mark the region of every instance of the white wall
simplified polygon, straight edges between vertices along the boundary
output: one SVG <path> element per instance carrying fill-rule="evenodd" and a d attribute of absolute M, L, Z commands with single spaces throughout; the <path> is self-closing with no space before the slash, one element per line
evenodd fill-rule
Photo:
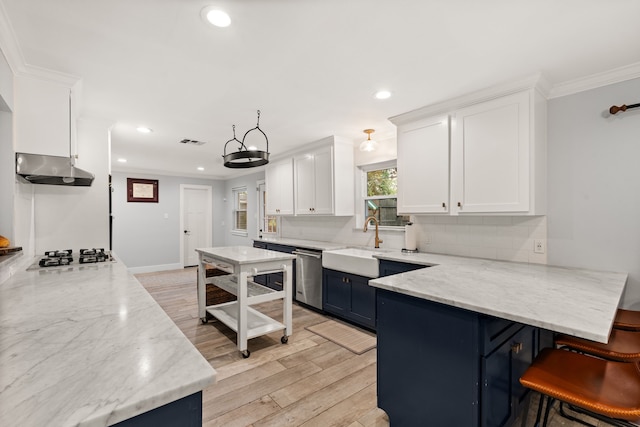
<path fill-rule="evenodd" d="M 2 51 L 0 51 L 0 97 L 2 97 L 0 104 L 5 103 L 5 108 L 0 108 L 0 110 L 11 111 L 14 109 L 14 104 L 13 73 Z"/>
<path fill-rule="evenodd" d="M 81 119 L 77 123 L 78 139 L 78 158 L 76 165 L 94 174 L 95 178 L 91 187 L 58 186 L 54 185 L 34 185 L 35 199 L 35 217 L 36 253 L 41 254 L 48 250 L 69 249 L 76 251 L 82 248 L 108 248 L 108 202 L 109 146 L 108 142 L 109 122 L 87 119 Z"/>
<path fill-rule="evenodd" d="M 550 100 L 548 106 L 549 121 L 548 132 L 548 245 L 550 264 L 629 272 L 629 278 L 622 306 L 640 308 L 640 112 L 638 108 L 612 117 L 607 113 L 610 106 L 640 102 L 640 78 Z"/>
<path fill-rule="evenodd" d="M 221 181 L 170 176 L 148 175 L 134 173 L 114 172 L 111 177 L 114 190 L 112 194 L 113 224 L 113 250 L 122 261 L 134 272 L 153 271 L 182 268 L 180 261 L 180 241 L 183 235 L 180 225 L 180 184 L 206 185 L 213 187 L 213 203 L 212 210 L 213 222 L 213 246 L 223 246 L 225 241 L 224 229 L 220 225 L 225 217 L 224 207 L 225 183 Z M 159 188 L 158 203 L 143 203 L 127 202 L 127 178 L 157 179 Z"/>
<path fill-rule="evenodd" d="M 251 246 L 253 243 L 253 239 L 257 238 L 258 223 L 258 202 L 257 181 L 264 180 L 265 176 L 264 171 L 254 173 L 225 181 L 224 211 L 225 215 L 224 223 L 225 243 L 226 246 Z M 231 233 L 233 226 L 233 188 L 242 187 L 247 187 L 247 210 L 248 214 L 247 223 L 247 236 L 236 235 Z"/>

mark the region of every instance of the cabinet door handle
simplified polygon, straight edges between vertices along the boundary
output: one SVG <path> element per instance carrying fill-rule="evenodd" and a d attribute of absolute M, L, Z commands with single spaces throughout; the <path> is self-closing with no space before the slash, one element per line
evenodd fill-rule
<path fill-rule="evenodd" d="M 462 207 L 462 203 L 460 201 L 459 203 L 458 201 L 457 206 L 461 208 Z"/>
<path fill-rule="evenodd" d="M 516 354 L 518 354 L 523 348 L 523 343 L 515 343 L 511 345 L 511 351 Z"/>
<path fill-rule="evenodd" d="M 446 210 L 446 203 L 444 202 L 442 202 L 442 208 L 445 208 Z"/>

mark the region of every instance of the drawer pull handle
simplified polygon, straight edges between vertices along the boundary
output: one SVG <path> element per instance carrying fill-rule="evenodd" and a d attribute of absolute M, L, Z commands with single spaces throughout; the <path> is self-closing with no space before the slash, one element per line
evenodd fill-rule
<path fill-rule="evenodd" d="M 518 354 L 523 348 L 523 343 L 515 343 L 511 345 L 511 351 L 516 354 Z"/>

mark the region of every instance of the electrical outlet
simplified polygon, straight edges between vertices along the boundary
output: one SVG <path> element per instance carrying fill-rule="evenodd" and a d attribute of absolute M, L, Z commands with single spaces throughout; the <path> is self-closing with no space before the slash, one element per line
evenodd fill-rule
<path fill-rule="evenodd" d="M 534 239 L 534 253 L 544 254 L 545 252 L 545 240 L 543 239 Z"/>

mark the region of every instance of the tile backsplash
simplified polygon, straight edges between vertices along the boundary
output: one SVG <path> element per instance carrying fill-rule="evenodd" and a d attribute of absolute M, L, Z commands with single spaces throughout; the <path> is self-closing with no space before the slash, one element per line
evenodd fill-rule
<path fill-rule="evenodd" d="M 547 220 L 545 216 L 414 216 L 413 220 L 417 230 L 417 246 L 420 251 L 445 254 L 543 264 L 547 263 L 546 243 L 547 235 Z M 355 217 L 281 217 L 281 235 L 285 238 L 326 241 L 351 245 L 374 247 L 374 235 L 372 231 L 365 233 L 355 226 Z M 404 245 L 404 232 L 381 230 L 380 237 L 384 240 L 380 247 L 388 249 L 401 249 Z M 534 253 L 534 239 L 543 239 L 545 246 L 545 254 Z"/>

